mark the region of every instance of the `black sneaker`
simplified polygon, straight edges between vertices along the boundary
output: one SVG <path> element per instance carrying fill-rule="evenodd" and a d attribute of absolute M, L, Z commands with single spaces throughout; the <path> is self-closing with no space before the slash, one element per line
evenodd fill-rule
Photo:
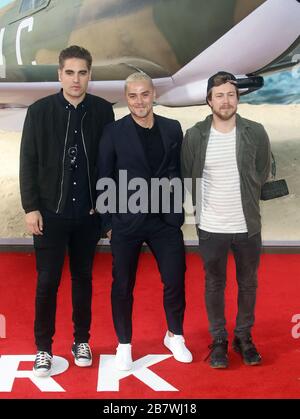
<path fill-rule="evenodd" d="M 74 361 L 77 366 L 82 367 L 87 367 L 92 365 L 92 355 L 90 347 L 88 343 L 74 343 L 72 346 L 72 353 L 74 357 Z"/>
<path fill-rule="evenodd" d="M 210 359 L 210 366 L 213 368 L 223 369 L 228 367 L 228 342 L 226 339 L 222 338 L 215 338 L 211 345 L 207 346 L 210 350 L 209 355 L 205 358 L 205 362 L 209 357 Z"/>
<path fill-rule="evenodd" d="M 258 352 L 252 340 L 251 336 L 246 337 L 242 339 L 242 338 L 235 337 L 233 343 L 233 348 L 236 352 L 241 354 L 242 357 L 245 364 L 253 366 L 254 365 L 258 365 L 262 362 L 262 358 L 260 354 Z"/>
<path fill-rule="evenodd" d="M 38 351 L 36 355 L 36 356 L 33 368 L 33 372 L 35 376 L 40 377 L 47 377 L 51 374 L 52 362 L 52 356 L 50 353 L 43 351 Z"/>

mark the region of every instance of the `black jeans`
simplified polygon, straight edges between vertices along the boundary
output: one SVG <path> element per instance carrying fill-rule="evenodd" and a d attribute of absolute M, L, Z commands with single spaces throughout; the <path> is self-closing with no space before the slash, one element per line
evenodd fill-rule
<path fill-rule="evenodd" d="M 259 233 L 251 237 L 246 233 L 227 234 L 217 233 L 210 233 L 203 230 L 198 230 L 199 242 L 199 249 L 203 260 L 205 272 L 205 300 L 209 323 L 209 330 L 213 338 L 220 337 L 227 338 L 227 331 L 225 327 L 226 323 L 224 310 L 225 308 L 224 293 L 226 284 L 226 270 L 229 250 L 231 249 L 233 253 L 236 265 L 236 277 L 238 285 L 238 310 L 236 319 L 235 336 L 242 338 L 249 335 L 255 319 L 254 315 L 256 298 L 257 282 L 257 271 L 259 263 L 261 250 L 261 234 Z"/>
<path fill-rule="evenodd" d="M 129 235 L 121 235 L 113 227 L 111 244 L 113 259 L 113 279 L 111 296 L 114 327 L 120 343 L 130 343 L 132 336 L 132 321 L 133 291 L 135 283 L 139 256 L 143 242 L 146 242 L 154 255 L 158 265 L 164 287 L 163 292 L 163 301 L 169 330 L 175 334 L 183 334 L 183 324 L 185 305 L 185 293 L 184 282 L 186 265 L 185 264 L 185 252 L 182 232 L 180 228 L 171 226 L 165 223 L 158 217 L 149 217 L 141 227 L 136 232 Z M 149 298 L 151 298 L 151 289 L 149 289 Z"/>
<path fill-rule="evenodd" d="M 96 245 L 100 237 L 100 222 L 97 215 L 92 215 L 76 219 L 66 219 L 58 217 L 43 217 L 44 223 L 43 236 L 34 236 L 34 245 L 36 257 L 36 265 L 38 274 L 36 294 L 34 331 L 37 350 L 51 352 L 53 339 L 55 332 L 55 325 L 57 293 L 60 282 L 66 252 L 68 248 L 70 263 L 70 269 L 72 281 L 72 296 L 74 332 L 74 339 L 76 343 L 88 342 L 91 319 L 92 275 L 92 269 Z"/>

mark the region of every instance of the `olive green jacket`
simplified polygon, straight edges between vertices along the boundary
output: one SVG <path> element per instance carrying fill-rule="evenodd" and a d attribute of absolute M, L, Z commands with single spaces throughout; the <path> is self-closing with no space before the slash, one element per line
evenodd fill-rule
<path fill-rule="evenodd" d="M 251 236 L 261 231 L 261 221 L 259 204 L 261 188 L 269 176 L 271 156 L 269 139 L 264 127 L 260 124 L 241 117 L 237 113 L 236 120 L 236 139 L 237 163 L 240 179 L 242 206 L 248 230 L 248 235 Z M 196 210 L 196 222 L 199 223 L 199 215 L 201 212 L 201 198 L 199 192 L 205 161 L 207 146 L 209 138 L 212 121 L 212 114 L 203 121 L 197 123 L 191 128 L 187 130 L 182 147 L 181 156 L 182 176 L 185 180 L 185 186 L 191 184 L 191 190 L 193 205 Z M 191 178 L 191 182 L 186 180 Z"/>

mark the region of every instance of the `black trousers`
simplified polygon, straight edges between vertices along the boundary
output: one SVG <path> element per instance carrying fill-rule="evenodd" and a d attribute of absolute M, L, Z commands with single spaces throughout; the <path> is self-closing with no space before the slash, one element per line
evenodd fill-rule
<path fill-rule="evenodd" d="M 255 309 L 257 284 L 257 270 L 259 265 L 261 249 L 261 233 L 257 234 L 251 237 L 246 233 L 227 234 L 217 233 L 210 233 L 203 230 L 198 230 L 199 242 L 199 249 L 204 263 L 205 275 L 205 300 L 209 323 L 209 330 L 213 338 L 220 337 L 227 338 L 228 333 L 226 329 L 224 292 L 226 284 L 226 270 L 229 250 L 232 250 L 236 266 L 236 277 L 238 285 L 238 307 L 236 321 L 235 336 L 242 338 L 248 336 L 254 323 L 255 317 L 254 313 Z"/>
<path fill-rule="evenodd" d="M 118 233 L 117 229 L 113 228 L 111 244 L 113 259 L 113 279 L 111 295 L 113 320 L 116 333 L 120 343 L 130 343 L 132 338 L 132 319 L 133 293 L 139 256 L 143 242 L 147 243 L 153 254 L 157 262 L 163 284 L 164 284 L 163 295 L 163 303 L 167 321 L 168 329 L 175 334 L 183 334 L 183 324 L 185 305 L 185 290 L 184 286 L 185 268 L 185 252 L 182 232 L 180 228 L 171 226 L 162 221 L 158 216 L 152 216 L 147 219 L 139 230 L 129 235 L 123 235 Z M 149 298 L 151 298 L 151 291 L 149 288 Z"/>
<path fill-rule="evenodd" d="M 76 219 L 66 219 L 58 217 L 44 217 L 44 232 L 42 236 L 34 236 L 34 245 L 36 257 L 36 265 L 38 273 L 35 306 L 35 316 L 34 331 L 37 350 L 51 352 L 55 327 L 57 293 L 59 286 L 66 252 L 68 248 L 70 263 L 70 268 L 72 283 L 72 296 L 74 332 L 74 339 L 76 343 L 88 342 L 91 319 L 92 275 L 92 269 L 96 245 L 100 237 L 100 222 L 96 214 Z"/>

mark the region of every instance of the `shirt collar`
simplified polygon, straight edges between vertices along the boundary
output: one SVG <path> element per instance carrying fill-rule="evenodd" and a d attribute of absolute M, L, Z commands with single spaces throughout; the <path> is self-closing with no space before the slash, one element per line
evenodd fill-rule
<path fill-rule="evenodd" d="M 86 94 L 84 98 L 77 106 L 77 108 L 76 108 L 68 101 L 66 99 L 63 94 L 63 90 L 62 88 L 58 94 L 59 100 L 64 107 L 65 108 L 68 110 L 83 110 L 87 109 L 88 105 L 88 94 Z"/>

